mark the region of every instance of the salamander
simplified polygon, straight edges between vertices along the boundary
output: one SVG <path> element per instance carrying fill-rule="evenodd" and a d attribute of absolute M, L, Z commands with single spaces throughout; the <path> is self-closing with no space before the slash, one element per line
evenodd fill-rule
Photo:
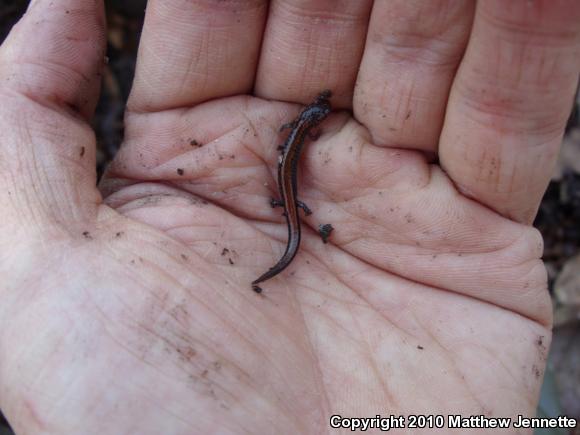
<path fill-rule="evenodd" d="M 262 290 L 257 284 L 272 278 L 284 270 L 294 258 L 299 248 L 301 237 L 301 230 L 298 209 L 302 208 L 307 216 L 312 213 L 306 205 L 297 199 L 297 168 L 299 159 L 306 137 L 315 138 L 312 134 L 312 129 L 319 125 L 331 112 L 331 106 L 329 100 L 331 96 L 331 90 L 325 90 L 319 94 L 311 104 L 305 107 L 294 121 L 282 126 L 281 131 L 289 127 L 291 130 L 284 144 L 280 148 L 282 152 L 278 161 L 278 186 L 281 199 L 271 201 L 272 207 L 283 206 L 288 230 L 288 239 L 285 252 L 278 262 L 258 278 L 252 282 L 252 289 L 260 294 Z"/>

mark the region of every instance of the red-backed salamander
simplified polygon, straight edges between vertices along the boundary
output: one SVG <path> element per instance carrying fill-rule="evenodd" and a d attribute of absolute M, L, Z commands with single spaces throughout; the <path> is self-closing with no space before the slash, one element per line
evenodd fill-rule
<path fill-rule="evenodd" d="M 272 207 L 280 206 L 284 207 L 288 231 L 288 240 L 285 253 L 275 265 L 258 278 L 252 282 L 252 289 L 260 294 L 262 290 L 257 284 L 276 276 L 288 266 L 294 258 L 299 248 L 301 237 L 301 229 L 298 208 L 302 208 L 307 216 L 312 213 L 306 205 L 297 199 L 297 166 L 306 136 L 312 137 L 311 130 L 323 121 L 331 111 L 330 101 L 331 91 L 325 90 L 319 94 L 313 102 L 302 110 L 298 117 L 291 123 L 283 125 L 281 130 L 288 128 L 292 129 L 285 142 L 280 148 L 282 152 L 278 162 L 278 184 L 281 200 L 271 200 Z"/>

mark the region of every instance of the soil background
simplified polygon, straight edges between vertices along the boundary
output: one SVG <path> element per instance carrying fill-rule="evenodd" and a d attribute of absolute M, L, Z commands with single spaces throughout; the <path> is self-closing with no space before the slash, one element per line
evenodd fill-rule
<path fill-rule="evenodd" d="M 543 200 L 534 224 L 542 233 L 545 241 L 544 258 L 548 269 L 550 291 L 553 297 L 555 316 L 554 336 L 538 414 L 551 416 L 561 414 L 576 418 L 580 423 L 580 121 L 579 100 L 577 96 L 568 125 L 559 162 Z M 93 123 L 98 139 L 97 161 L 99 174 L 116 153 L 123 136 L 122 116 L 126 100 L 129 94 L 135 65 L 135 59 L 147 0 L 105 1 L 107 7 L 108 31 L 108 62 L 103 78 L 103 90 Z M 29 0 L 0 0 L 0 43 L 24 12 Z M 0 413 L 0 435 L 7 435 L 12 433 Z M 580 435 L 580 427 L 571 432 L 550 431 L 537 433 L 550 434 L 569 434 Z"/>

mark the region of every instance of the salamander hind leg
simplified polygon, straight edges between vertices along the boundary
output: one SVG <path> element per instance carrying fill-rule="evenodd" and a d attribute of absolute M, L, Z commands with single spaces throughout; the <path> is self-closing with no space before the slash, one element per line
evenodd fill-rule
<path fill-rule="evenodd" d="M 271 198 L 270 203 L 271 207 L 274 208 L 280 207 L 284 207 L 284 203 L 282 200 L 274 199 L 276 198 Z M 282 216 L 286 216 L 287 214 L 285 210 L 282 214 Z"/>
<path fill-rule="evenodd" d="M 297 123 L 296 121 L 293 121 L 282 125 L 279 130 L 281 132 L 285 130 L 286 129 L 291 129 L 295 128 L 295 127 Z"/>

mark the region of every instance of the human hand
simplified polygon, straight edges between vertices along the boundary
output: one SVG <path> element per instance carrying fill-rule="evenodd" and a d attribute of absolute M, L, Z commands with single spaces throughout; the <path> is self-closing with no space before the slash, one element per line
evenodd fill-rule
<path fill-rule="evenodd" d="M 530 226 L 554 162 L 579 72 L 580 5 L 573 1 L 486 1 L 475 7 L 471 2 L 379 2 L 279 1 L 227 2 L 150 0 L 143 34 L 136 77 L 126 116 L 125 142 L 97 190 L 94 135 L 88 124 L 97 99 L 104 48 L 102 3 L 94 0 L 36 0 L 0 50 L 0 172 L 2 317 L 0 404 L 17 433 L 73 434 L 326 433 L 332 413 L 350 417 L 420 414 L 511 416 L 534 414 L 550 339 L 551 307 L 547 292 L 540 234 Z M 268 199 L 276 193 L 276 147 L 283 139 L 277 128 L 295 116 L 303 104 L 325 87 L 334 90 L 333 107 L 340 110 L 323 123 L 321 138 L 305 147 L 298 194 L 315 212 L 303 220 L 303 241 L 297 258 L 284 273 L 265 283 L 259 296 L 249 284 L 280 257 L 287 234 L 278 210 L 270 209 Z M 334 225 L 331 243 L 323 246 L 314 230 L 321 222 Z"/>

